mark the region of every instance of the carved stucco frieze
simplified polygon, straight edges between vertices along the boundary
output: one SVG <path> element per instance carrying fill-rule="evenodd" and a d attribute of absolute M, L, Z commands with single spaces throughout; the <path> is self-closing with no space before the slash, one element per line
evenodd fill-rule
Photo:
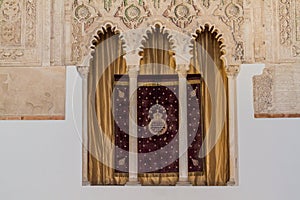
<path fill-rule="evenodd" d="M 292 49 L 293 55 L 295 57 L 300 57 L 300 47 L 294 45 Z"/>
<path fill-rule="evenodd" d="M 26 30 L 26 46 L 29 47 L 35 47 L 36 45 L 36 27 L 34 26 L 36 23 L 37 11 L 36 13 L 37 8 L 36 1 L 32 1 L 27 1 L 26 4 L 26 25 L 27 23 Z"/>
<path fill-rule="evenodd" d="M 165 17 L 170 19 L 174 24 L 180 28 L 185 28 L 190 24 L 191 24 L 194 18 L 201 15 L 201 11 L 194 2 L 194 1 L 186 1 L 181 2 L 175 1 L 171 1 L 171 3 L 164 12 L 163 15 Z"/>
<path fill-rule="evenodd" d="M 203 2 L 203 6 L 207 8 L 211 7 L 210 6 L 211 1 L 210 3 L 211 0 L 202 0 Z"/>
<path fill-rule="evenodd" d="M 0 25 L 1 33 L 1 37 L 0 44 L 3 46 L 21 45 L 21 25 L 22 21 L 21 10 L 23 9 L 23 5 L 21 1 L 17 0 L 3 0 L 0 5 L 0 11 L 1 27 Z"/>
<path fill-rule="evenodd" d="M 41 23 L 40 24 L 42 18 L 41 13 L 39 9 L 41 5 L 37 3 L 37 0 L 1 0 L 0 3 L 0 66 L 22 65 L 24 66 L 26 61 L 32 65 L 39 65 L 41 62 L 40 50 L 41 46 L 38 45 L 37 42 L 40 37 L 38 35 L 38 27 Z"/>
<path fill-rule="evenodd" d="M 142 1 L 140 0 L 139 2 L 132 0 L 129 0 L 122 2 L 121 6 L 119 6 L 114 16 L 117 17 L 119 17 L 123 22 L 129 29 L 138 28 L 140 24 L 144 22 L 145 19 L 150 17 L 151 16 L 151 12 L 146 2 L 147 1 Z"/>
<path fill-rule="evenodd" d="M 254 103 L 254 110 L 256 114 L 260 113 L 261 114 L 265 114 L 270 113 L 273 108 L 273 83 L 274 71 L 275 70 L 266 68 L 263 72 L 263 74 L 262 75 L 254 76 L 253 79 L 253 83 Z"/>
<path fill-rule="evenodd" d="M 132 41 L 133 36 L 123 37 L 125 43 L 140 42 L 140 36 L 136 36 L 140 29 L 146 30 L 151 26 L 158 23 L 174 32 L 178 32 L 189 36 L 193 33 L 207 25 L 213 29 L 218 30 L 218 33 L 223 35 L 224 43 L 224 48 L 226 64 L 240 64 L 244 59 L 245 51 L 241 25 L 243 24 L 243 11 L 241 1 L 233 1 L 237 3 L 231 3 L 231 1 L 219 0 L 211 1 L 193 0 L 176 1 L 178 0 L 167 1 L 163 0 L 159 1 L 149 1 L 146 5 L 145 1 L 121 0 L 111 1 L 108 12 L 102 1 L 96 0 L 89 1 L 87 0 L 73 0 L 71 4 L 71 14 L 68 15 L 72 19 L 70 24 L 71 46 L 72 44 L 71 53 L 66 52 L 67 58 L 67 63 L 74 65 L 82 65 L 87 62 L 91 58 L 92 46 L 92 42 L 98 31 L 104 28 L 108 25 L 117 29 L 121 35 L 129 35 L 125 33 L 134 30 L 135 39 Z M 215 11 L 219 6 L 222 7 L 218 16 Z M 210 7 L 206 7 L 209 3 Z M 134 49 L 129 48 L 130 51 Z"/>
<path fill-rule="evenodd" d="M 299 103 L 300 93 L 299 87 L 300 83 L 300 64 L 296 64 L 292 66 L 286 65 L 282 65 L 271 67 L 265 68 L 263 74 L 253 77 L 254 104 L 255 116 L 258 117 L 300 117 L 300 101 Z"/>
<path fill-rule="evenodd" d="M 265 14 L 264 19 L 265 24 L 262 24 L 264 27 L 266 39 L 266 49 L 267 47 L 266 56 L 266 62 L 275 63 L 293 63 L 298 62 L 300 58 L 299 54 L 300 38 L 300 13 L 299 9 L 300 5 L 300 0 L 271 0 L 263 4 L 262 12 L 266 13 Z"/>
<path fill-rule="evenodd" d="M 235 51 L 233 55 L 234 59 L 238 61 L 243 61 L 245 52 L 244 51 L 244 44 L 243 33 L 241 27 L 244 23 L 244 14 L 243 5 L 232 1 L 227 4 L 219 4 L 215 10 L 214 9 L 213 15 L 219 17 L 219 19 L 229 27 L 230 27 L 235 44 Z"/>
<path fill-rule="evenodd" d="M 96 19 L 96 18 L 101 17 L 101 13 L 96 10 L 95 8 L 90 5 L 82 3 L 83 4 L 76 5 L 78 4 L 74 4 L 74 20 L 75 20 L 80 24 L 81 24 L 83 31 L 85 31 L 93 24 Z"/>
<path fill-rule="evenodd" d="M 292 44 L 291 31 L 292 33 L 291 20 L 291 1 L 293 0 L 280 0 L 279 10 L 280 26 L 280 43 L 283 45 L 289 46 Z"/>
<path fill-rule="evenodd" d="M 90 44 L 86 39 L 86 34 L 90 31 L 89 29 L 96 20 L 102 16 L 100 12 L 96 10 L 93 6 L 83 3 L 83 1 L 80 5 L 76 0 L 73 5 L 72 24 L 72 40 L 73 38 L 72 45 L 72 52 L 71 56 L 73 61 L 78 62 L 82 61 L 84 58 L 88 53 L 88 48 L 90 48 Z"/>

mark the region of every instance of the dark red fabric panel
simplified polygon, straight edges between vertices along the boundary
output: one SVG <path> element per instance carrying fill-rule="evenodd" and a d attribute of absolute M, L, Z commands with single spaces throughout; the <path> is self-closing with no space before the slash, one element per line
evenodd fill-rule
<path fill-rule="evenodd" d="M 178 90 L 178 75 L 172 75 L 156 76 L 152 75 L 146 76 L 139 76 L 139 87 L 137 91 L 138 131 L 138 165 L 139 173 L 167 173 L 179 171 L 178 152 L 179 109 Z M 129 99 L 128 95 L 129 87 L 123 84 L 116 84 L 114 90 L 114 98 L 115 138 L 116 149 L 115 152 L 115 160 L 116 172 L 128 172 L 128 150 L 129 142 L 128 127 Z M 188 107 L 188 136 L 189 146 L 188 150 L 189 160 L 189 172 L 203 172 L 203 159 L 198 158 L 200 148 L 202 144 L 202 136 L 200 101 L 201 87 L 200 83 L 194 83 L 187 86 L 188 96 L 187 95 Z M 128 77 L 124 76 L 120 82 L 124 83 L 128 82 Z M 190 76 L 189 79 L 199 80 L 200 76 Z M 116 76 L 115 81 L 119 80 L 121 76 Z"/>

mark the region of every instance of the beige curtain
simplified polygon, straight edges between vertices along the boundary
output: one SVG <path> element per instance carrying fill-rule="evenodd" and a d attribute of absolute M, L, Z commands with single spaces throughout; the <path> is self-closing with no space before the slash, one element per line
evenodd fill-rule
<path fill-rule="evenodd" d="M 194 56 L 191 69 L 189 73 L 200 73 L 205 81 L 203 82 L 202 89 L 202 94 L 203 106 L 202 113 L 204 126 L 205 144 L 204 155 L 208 154 L 205 158 L 205 174 L 202 176 L 196 176 L 190 178 L 194 185 L 226 185 L 229 178 L 229 141 L 228 118 L 228 104 L 227 100 L 228 92 L 228 84 L 223 61 L 220 59 L 222 55 L 220 49 L 221 42 L 218 41 L 217 34 L 212 32 L 207 28 L 198 34 L 194 44 Z M 214 148 L 209 148 L 214 145 Z"/>
<path fill-rule="evenodd" d="M 94 57 L 92 62 L 88 80 L 88 132 L 89 146 L 88 169 L 88 177 L 91 184 L 96 185 L 125 184 L 127 180 L 127 177 L 123 177 L 119 178 L 114 175 L 114 140 L 113 129 L 114 123 L 112 113 L 112 103 L 111 99 L 113 88 L 114 74 L 126 74 L 126 66 L 125 61 L 122 56 L 122 46 L 118 36 L 109 28 L 104 30 L 104 34 L 99 34 L 98 42 L 95 51 Z"/>
<path fill-rule="evenodd" d="M 174 74 L 177 72 L 175 71 L 176 67 L 175 60 L 173 56 L 175 54 L 169 49 L 171 49 L 169 39 L 168 40 L 169 35 L 168 34 L 163 32 L 163 31 L 164 30 L 159 27 L 154 27 L 156 28 L 153 28 L 152 32 L 147 34 L 147 38 L 143 44 L 144 49 L 143 50 L 140 54 L 142 56 L 140 64 L 140 74 Z"/>
<path fill-rule="evenodd" d="M 121 55 L 122 50 L 120 41 L 110 28 L 103 34 L 99 34 L 98 43 L 89 76 L 88 117 L 89 150 L 88 173 L 90 183 L 96 185 L 125 184 L 128 178 L 128 174 L 115 174 L 112 166 L 114 166 L 114 138 L 111 96 L 113 88 L 114 74 L 126 74 L 125 62 Z M 216 34 L 212 33 L 208 30 L 204 30 L 197 38 L 194 47 L 194 58 L 191 63 L 192 67 L 189 73 L 201 73 L 204 78 L 208 80 L 207 85 L 203 85 L 202 91 L 204 124 L 205 139 L 205 151 L 208 152 L 210 146 L 217 137 L 216 130 L 221 129 L 221 133 L 214 148 L 209 153 L 205 158 L 205 173 L 198 174 L 194 173 L 189 173 L 189 180 L 195 185 L 225 185 L 229 177 L 229 158 L 228 135 L 228 119 L 226 101 L 228 88 L 226 75 L 224 71 L 224 65 L 221 59 L 220 44 L 216 38 Z M 164 33 L 159 27 L 156 27 L 152 34 L 148 34 L 142 54 L 140 74 L 175 74 L 176 64 L 168 40 L 168 35 Z M 151 173 L 139 174 L 139 179 L 143 185 L 175 185 L 178 179 L 178 173 L 167 173 L 163 174 Z M 216 123 L 221 120 L 222 113 L 225 113 L 225 119 L 224 124 Z M 215 97 L 216 101 L 212 103 L 211 96 Z M 225 96 L 221 93 L 225 85 Z M 209 57 L 214 61 L 215 65 L 211 64 Z M 216 72 L 220 72 L 220 76 L 215 76 Z M 203 49 L 209 53 L 207 55 Z M 113 62 L 108 62 L 108 60 L 113 60 Z M 210 120 L 214 118 L 217 121 Z"/>
<path fill-rule="evenodd" d="M 148 33 L 147 38 L 143 44 L 144 50 L 139 54 L 142 56 L 140 64 L 140 74 L 156 75 L 171 74 L 176 74 L 176 65 L 174 57 L 174 53 L 171 50 L 169 39 L 167 38 L 170 36 L 162 31 L 164 30 L 159 27 L 154 27 L 151 33 Z M 142 185 L 175 185 L 178 180 L 178 173 L 140 173 L 139 176 L 139 180 Z"/>

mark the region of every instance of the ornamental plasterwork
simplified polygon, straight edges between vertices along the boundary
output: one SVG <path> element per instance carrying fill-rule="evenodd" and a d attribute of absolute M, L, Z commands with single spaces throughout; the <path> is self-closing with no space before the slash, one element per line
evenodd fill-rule
<path fill-rule="evenodd" d="M 272 69 L 267 69 L 269 68 L 265 69 L 262 75 L 260 75 L 253 77 L 253 82 L 254 102 L 254 109 L 256 114 L 260 113 L 261 114 L 267 114 L 271 112 L 273 103 L 273 84 L 274 70 Z"/>
<path fill-rule="evenodd" d="M 234 58 L 237 60 L 244 60 L 244 42 L 243 42 L 241 26 L 243 25 L 244 21 L 244 14 L 243 7 L 239 3 L 229 2 L 230 3 L 224 5 L 220 4 L 216 10 L 214 11 L 213 15 L 218 16 L 220 20 L 221 20 L 232 30 L 232 34 L 235 42 L 235 51 Z"/>
<path fill-rule="evenodd" d="M 300 39 L 300 0 L 272 0 L 270 1 L 265 1 L 263 10 L 265 13 L 265 34 L 267 42 L 266 47 L 267 47 L 266 56 L 266 61 L 269 63 L 291 63 L 298 62 L 300 57 L 299 55 Z"/>
<path fill-rule="evenodd" d="M 207 8 L 211 7 L 210 6 L 210 1 L 212 0 L 202 0 L 203 2 L 203 6 Z"/>
<path fill-rule="evenodd" d="M 171 3 L 165 11 L 164 10 L 163 16 L 170 19 L 175 25 L 181 28 L 186 28 L 191 22 L 192 24 L 193 19 L 199 16 L 201 16 L 201 12 L 199 8 L 197 8 L 197 4 L 196 6 L 193 1 L 188 0 L 188 1 L 179 2 L 177 1 L 171 1 Z"/>
<path fill-rule="evenodd" d="M 292 42 L 291 33 L 291 28 L 292 30 L 291 23 L 292 23 L 291 18 L 291 0 L 280 0 L 279 10 L 280 26 L 280 43 L 283 45 L 290 46 Z"/>
<path fill-rule="evenodd" d="M 299 86 L 300 82 L 300 68 L 299 64 L 291 66 L 285 65 L 286 66 L 278 65 L 280 66 L 269 67 L 265 68 L 262 75 L 260 75 L 253 77 L 254 106 L 255 113 L 255 117 L 261 118 L 270 117 L 300 117 L 300 104 L 299 100 L 300 96 Z"/>
<path fill-rule="evenodd" d="M 18 65 L 24 63 L 25 60 L 33 65 L 37 65 L 41 64 L 41 56 L 39 55 L 41 46 L 37 44 L 40 37 L 39 38 L 37 27 L 40 22 L 42 17 L 40 16 L 39 7 L 36 0 L 1 0 L 0 3 L 0 65 L 12 65 L 10 64 Z"/>
<path fill-rule="evenodd" d="M 141 39 L 141 35 L 137 35 L 139 29 L 145 30 L 151 26 L 158 23 L 170 30 L 184 34 L 191 38 L 196 31 L 207 25 L 211 28 L 217 30 L 218 33 L 223 35 L 226 54 L 225 56 L 226 64 L 238 65 L 245 60 L 245 45 L 242 33 L 243 25 L 243 4 L 240 0 L 236 1 L 226 0 L 211 0 L 207 1 L 197 0 L 173 0 L 169 1 L 163 0 L 144 1 L 140 0 L 121 0 L 109 1 L 109 10 L 101 0 L 70 0 L 70 4 L 66 11 L 66 19 L 71 18 L 71 24 L 66 26 L 70 36 L 72 48 L 66 52 L 66 64 L 75 64 L 82 65 L 88 63 L 88 59 L 91 58 L 92 46 L 92 42 L 98 31 L 107 26 L 108 24 L 116 29 L 120 33 L 124 33 L 133 29 L 137 30 L 136 31 L 134 40 L 130 39 L 130 42 L 140 43 Z M 76 16 L 76 9 L 78 14 L 78 9 L 84 11 L 81 17 Z M 217 8 L 221 11 L 216 12 Z"/>
<path fill-rule="evenodd" d="M 151 15 L 151 13 L 147 5 L 146 6 L 146 1 L 138 1 L 140 2 L 127 0 L 123 2 L 122 2 L 121 6 L 119 6 L 114 16 L 117 17 L 119 17 L 123 22 L 129 29 L 138 28 L 141 23 L 146 19 L 144 18 L 149 18 Z"/>
<path fill-rule="evenodd" d="M 293 56 L 295 57 L 299 57 L 300 55 L 300 47 L 294 45 L 292 50 L 293 52 Z"/>
<path fill-rule="evenodd" d="M 288 68 L 300 60 L 300 0 L 170 0 L 152 0 L 146 1 L 136 0 L 15 0 L 0 0 L 0 66 L 59 66 L 70 65 L 85 66 L 89 64 L 94 46 L 93 42 L 97 33 L 109 25 L 122 36 L 122 41 L 125 45 L 127 52 L 133 52 L 141 47 L 142 38 L 153 25 L 158 24 L 171 34 L 174 44 L 173 51 L 179 55 L 189 56 L 187 52 L 187 42 L 198 31 L 202 31 L 206 25 L 219 34 L 223 44 L 222 50 L 228 73 L 235 73 L 241 63 L 265 63 L 269 66 L 275 66 L 279 67 L 274 75 L 274 85 L 281 85 L 276 77 L 291 76 L 289 70 L 295 74 L 297 70 Z M 283 94 L 283 90 L 278 87 L 273 87 L 274 100 L 277 94 Z M 273 107 L 283 107 L 279 104 L 282 99 L 278 97 Z M 133 63 L 137 63 L 138 57 L 132 53 Z M 289 95 L 290 100 L 294 98 L 290 93 Z M 280 112 L 273 109 L 269 112 Z M 183 41 L 180 33 L 185 36 Z M 180 9 L 175 10 L 178 4 Z"/>

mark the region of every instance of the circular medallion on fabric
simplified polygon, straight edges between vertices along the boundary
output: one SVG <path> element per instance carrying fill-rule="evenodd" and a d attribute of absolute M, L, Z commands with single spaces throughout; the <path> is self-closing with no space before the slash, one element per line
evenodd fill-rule
<path fill-rule="evenodd" d="M 166 119 L 167 117 L 166 110 L 162 105 L 156 104 L 150 108 L 149 113 L 151 120 L 148 126 L 149 128 L 150 133 L 151 133 L 154 135 L 160 135 L 164 134 L 167 130 L 167 126 Z"/>

